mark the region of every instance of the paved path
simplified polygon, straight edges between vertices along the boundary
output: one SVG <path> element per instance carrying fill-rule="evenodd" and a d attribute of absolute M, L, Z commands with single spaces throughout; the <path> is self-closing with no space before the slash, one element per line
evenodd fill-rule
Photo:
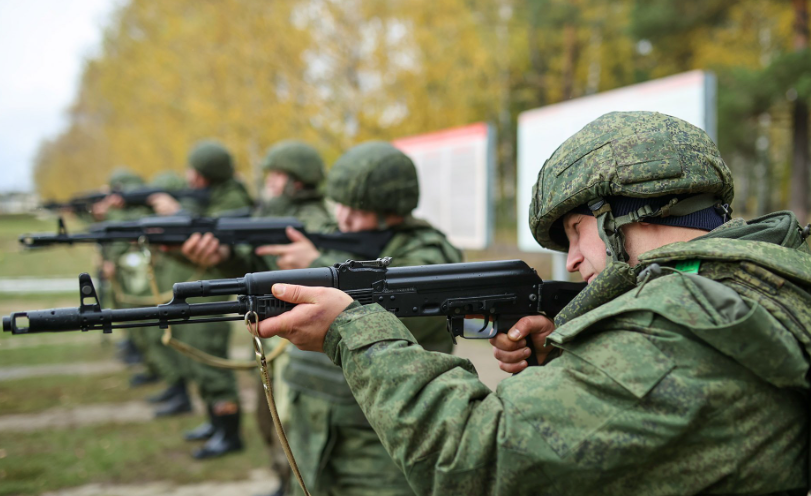
<path fill-rule="evenodd" d="M 79 285 L 78 281 L 78 277 L 64 278 L 43 278 L 22 277 L 18 278 L 0 278 L 0 293 L 18 294 L 19 293 L 65 293 L 78 292 Z"/>
<path fill-rule="evenodd" d="M 71 408 L 60 407 L 34 413 L 0 415 L 0 432 L 26 432 L 49 429 L 63 429 L 100 424 L 144 423 L 154 420 L 154 411 L 155 405 L 151 405 L 142 400 L 120 403 L 83 405 Z M 246 412 L 253 412 L 256 406 L 257 397 L 255 389 L 248 388 L 240 390 L 240 397 L 243 408 Z M 194 411 L 202 413 L 206 410 L 201 401 L 196 397 L 192 399 Z"/>
<path fill-rule="evenodd" d="M 454 354 L 468 359 L 472 362 L 478 373 L 480 380 L 492 390 L 495 390 L 498 384 L 503 380 L 511 376 L 511 374 L 504 372 L 498 368 L 498 364 L 493 355 L 492 347 L 488 341 L 480 340 L 473 340 L 457 339 L 457 345 Z"/>
<path fill-rule="evenodd" d="M 33 377 L 52 376 L 58 375 L 63 376 L 67 375 L 76 376 L 97 375 L 115 373 L 128 369 L 125 365 L 120 362 L 109 360 L 111 361 L 90 362 L 29 366 L 0 367 L 0 381 L 14 380 Z"/>
<path fill-rule="evenodd" d="M 41 496 L 198 496 L 202 495 L 211 496 L 246 496 L 271 493 L 278 486 L 278 479 L 273 473 L 265 469 L 253 469 L 246 480 L 234 482 L 209 482 L 179 486 L 165 482 L 151 482 L 135 485 L 91 484 L 68 489 L 45 493 Z"/>

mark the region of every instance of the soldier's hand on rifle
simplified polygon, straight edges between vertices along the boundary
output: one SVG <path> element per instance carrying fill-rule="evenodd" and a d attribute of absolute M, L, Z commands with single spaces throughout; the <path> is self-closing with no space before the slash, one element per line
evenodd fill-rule
<path fill-rule="evenodd" d="M 93 203 L 90 208 L 91 214 L 95 220 L 100 221 L 105 219 L 110 208 L 122 208 L 125 204 L 124 200 L 118 194 L 112 194 L 105 197 L 103 200 Z"/>
<path fill-rule="evenodd" d="M 506 372 L 517 373 L 528 367 L 527 359 L 531 352 L 526 340 L 529 334 L 535 348 L 538 361 L 542 365 L 553 346 L 544 347 L 545 338 L 555 330 L 554 322 L 545 316 L 539 315 L 522 317 L 507 333 L 500 333 L 495 337 L 490 339 L 490 343 L 494 346 L 494 355 L 499 362 L 499 367 Z"/>
<path fill-rule="evenodd" d="M 272 288 L 273 295 L 280 300 L 298 304 L 293 309 L 278 316 L 265 319 L 259 323 L 259 334 L 263 337 L 270 337 L 278 335 L 288 340 L 301 350 L 323 352 L 323 347 L 325 336 L 330 326 L 337 316 L 353 302 L 352 298 L 345 293 L 335 288 L 302 286 L 283 284 L 275 284 Z"/>
<path fill-rule="evenodd" d="M 167 193 L 157 193 L 150 195 L 147 199 L 147 204 L 159 215 L 171 215 L 175 214 L 181 210 L 181 205 L 177 200 Z"/>
<path fill-rule="evenodd" d="M 199 233 L 193 233 L 182 246 L 181 250 L 184 256 L 195 265 L 206 268 L 216 266 L 231 257 L 231 250 L 229 246 L 220 245 L 219 240 L 210 233 L 202 235 Z"/>
<path fill-rule="evenodd" d="M 292 243 L 284 245 L 267 245 L 256 248 L 255 253 L 260 256 L 267 255 L 273 255 L 277 256 L 277 264 L 279 268 L 284 270 L 308 268 L 319 257 L 320 253 L 310 240 L 300 232 L 293 228 L 288 226 L 285 232 Z"/>

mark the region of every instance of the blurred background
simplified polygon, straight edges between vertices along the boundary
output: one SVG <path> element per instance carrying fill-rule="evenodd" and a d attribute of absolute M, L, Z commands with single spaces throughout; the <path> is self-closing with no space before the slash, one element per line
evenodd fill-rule
<path fill-rule="evenodd" d="M 267 147 L 286 138 L 302 139 L 320 149 L 328 166 L 349 146 L 370 139 L 395 140 L 482 123 L 487 147 L 476 152 L 488 162 L 479 173 L 485 180 L 486 233 L 466 249 L 467 260 L 523 258 L 547 278 L 553 265 L 550 255 L 518 249 L 517 230 L 527 204 L 519 199 L 521 188 L 532 187 L 519 174 L 519 114 L 578 99 L 695 70 L 712 76 L 712 98 L 705 102 L 721 152 L 735 175 L 735 215 L 750 218 L 780 209 L 792 209 L 804 225 L 809 218 L 809 103 L 811 83 L 807 0 L 705 0 L 701 2 L 670 0 L 238 0 L 6 0 L 0 4 L 0 270 L 0 314 L 26 309 L 77 305 L 75 274 L 94 270 L 93 246 L 21 254 L 16 238 L 23 232 L 54 230 L 55 221 L 36 208 L 42 201 L 67 199 L 103 186 L 114 167 L 125 166 L 148 178 L 169 169 L 182 174 L 190 146 L 202 138 L 216 137 L 231 149 L 245 184 L 256 194 L 261 180 L 260 161 Z M 129 369 L 112 359 L 113 349 L 105 336 L 74 334 L 0 339 L 0 494 L 259 494 L 275 487 L 261 443 L 251 439 L 251 418 L 245 427 L 248 451 L 213 462 L 192 462 L 177 433 L 199 423 L 199 415 L 151 422 L 151 412 L 140 400 L 155 389 L 128 388 Z M 489 347 L 463 343 L 462 348 L 493 387 L 502 377 L 493 368 Z M 249 358 L 247 334 L 235 333 L 234 354 Z M 463 202 L 451 176 L 441 191 L 451 202 Z M 249 397 L 255 376 L 241 373 Z"/>

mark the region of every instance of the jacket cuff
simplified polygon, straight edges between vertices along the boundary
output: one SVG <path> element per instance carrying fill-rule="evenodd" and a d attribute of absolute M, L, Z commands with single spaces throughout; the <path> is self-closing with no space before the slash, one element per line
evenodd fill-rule
<path fill-rule="evenodd" d="M 336 365 L 341 365 L 340 348 L 344 347 L 350 351 L 359 349 L 380 341 L 403 340 L 413 344 L 417 343 L 414 337 L 396 316 L 386 310 L 378 304 L 364 305 L 354 301 L 337 317 L 330 327 L 325 337 L 324 352 Z"/>

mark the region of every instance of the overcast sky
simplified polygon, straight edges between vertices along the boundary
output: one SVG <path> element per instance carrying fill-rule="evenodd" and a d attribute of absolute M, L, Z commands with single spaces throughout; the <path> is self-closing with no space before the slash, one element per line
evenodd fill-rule
<path fill-rule="evenodd" d="M 65 127 L 64 113 L 75 96 L 84 60 L 98 52 L 104 27 L 113 9 L 122 0 L 1 0 L 0 5 L 0 121 L 0 191 L 32 190 L 32 161 L 42 138 L 54 136 Z"/>

